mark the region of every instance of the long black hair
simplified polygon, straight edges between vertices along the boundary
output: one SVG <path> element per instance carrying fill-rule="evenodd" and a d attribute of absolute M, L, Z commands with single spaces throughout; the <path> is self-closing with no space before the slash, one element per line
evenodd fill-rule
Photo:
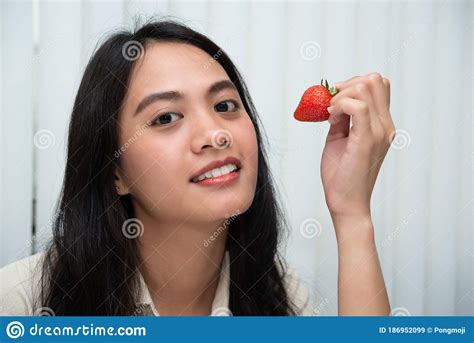
<path fill-rule="evenodd" d="M 141 262 L 138 252 L 136 240 L 126 238 L 122 232 L 122 225 L 128 219 L 134 217 L 130 196 L 118 196 L 115 190 L 114 173 L 117 164 L 114 154 L 119 147 L 117 118 L 123 104 L 135 58 L 123 58 L 129 47 L 131 43 L 144 48 L 156 41 L 179 42 L 195 46 L 212 56 L 217 56 L 215 62 L 220 63 L 236 86 L 246 110 L 254 124 L 258 145 L 258 170 L 256 194 L 249 209 L 235 218 L 228 227 L 227 249 L 230 255 L 230 290 L 229 307 L 233 315 L 294 315 L 295 313 L 284 286 L 284 262 L 279 249 L 283 234 L 287 234 L 286 219 L 277 198 L 276 188 L 268 164 L 257 113 L 241 75 L 226 53 L 208 38 L 176 20 L 163 19 L 148 22 L 134 31 L 122 31 L 114 33 L 101 44 L 88 63 L 76 96 L 70 121 L 64 181 L 53 224 L 53 237 L 46 250 L 42 271 L 40 305 L 48 308 L 56 315 L 132 315 L 135 311 L 140 289 L 138 267 Z"/>

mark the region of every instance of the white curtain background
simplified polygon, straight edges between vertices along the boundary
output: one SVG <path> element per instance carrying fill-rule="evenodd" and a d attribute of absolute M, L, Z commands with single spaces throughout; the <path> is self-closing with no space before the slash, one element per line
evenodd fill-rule
<path fill-rule="evenodd" d="M 337 315 L 337 249 L 333 226 L 325 203 L 319 169 L 321 154 L 328 129 L 328 123 L 300 123 L 293 120 L 293 112 L 304 90 L 324 77 L 333 82 L 376 71 L 389 78 L 392 86 L 391 111 L 399 133 L 387 156 L 375 188 L 372 204 L 378 250 L 392 307 L 397 315 L 473 315 L 472 156 L 472 57 L 473 7 L 471 1 L 405 2 L 217 2 L 177 1 L 142 2 L 124 1 L 49 1 L 45 2 L 1 1 L 0 28 L 1 187 L 0 266 L 36 252 L 40 244 L 50 236 L 54 207 L 60 191 L 65 161 L 67 126 L 75 94 L 87 60 L 99 42 L 116 28 L 131 28 L 137 17 L 174 16 L 216 41 L 231 57 L 242 72 L 261 116 L 269 139 L 270 161 L 291 225 L 291 237 L 284 252 L 310 291 L 315 304 L 323 315 Z M 33 229 L 39 240 L 32 239 Z"/>

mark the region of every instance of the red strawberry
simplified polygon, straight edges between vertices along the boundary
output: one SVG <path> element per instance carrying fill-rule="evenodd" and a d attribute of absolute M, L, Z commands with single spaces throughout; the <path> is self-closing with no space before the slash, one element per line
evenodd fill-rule
<path fill-rule="evenodd" d="M 305 91 L 294 113 L 294 118 L 299 121 L 314 122 L 324 121 L 328 119 L 330 114 L 328 113 L 327 109 L 330 105 L 331 98 L 338 93 L 338 90 L 334 87 L 329 88 L 327 80 L 321 80 L 321 85 L 312 86 Z"/>

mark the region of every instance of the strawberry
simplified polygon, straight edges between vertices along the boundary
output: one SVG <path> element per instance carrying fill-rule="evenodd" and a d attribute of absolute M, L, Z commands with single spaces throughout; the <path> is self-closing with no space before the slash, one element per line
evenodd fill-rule
<path fill-rule="evenodd" d="M 324 121 L 328 119 L 330 114 L 328 113 L 327 109 L 330 105 L 331 98 L 338 93 L 338 90 L 334 87 L 329 88 L 327 80 L 321 79 L 321 85 L 316 85 L 309 88 L 305 91 L 294 113 L 294 118 L 299 121 L 314 122 Z"/>

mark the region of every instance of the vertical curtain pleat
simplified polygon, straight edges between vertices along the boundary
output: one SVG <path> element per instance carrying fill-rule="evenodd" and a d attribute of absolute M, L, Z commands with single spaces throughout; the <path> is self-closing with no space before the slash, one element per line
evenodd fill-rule
<path fill-rule="evenodd" d="M 0 2 L 0 105 L 0 126 L 1 144 L 0 151 L 1 175 L 0 192 L 1 196 L 0 205 L 1 222 L 0 227 L 0 258 L 1 265 L 11 262 L 31 254 L 33 246 L 31 238 L 33 213 L 32 212 L 33 190 L 33 137 L 34 133 L 33 104 L 33 65 L 35 61 L 33 55 L 32 35 L 33 16 L 31 4 L 18 2 Z"/>

